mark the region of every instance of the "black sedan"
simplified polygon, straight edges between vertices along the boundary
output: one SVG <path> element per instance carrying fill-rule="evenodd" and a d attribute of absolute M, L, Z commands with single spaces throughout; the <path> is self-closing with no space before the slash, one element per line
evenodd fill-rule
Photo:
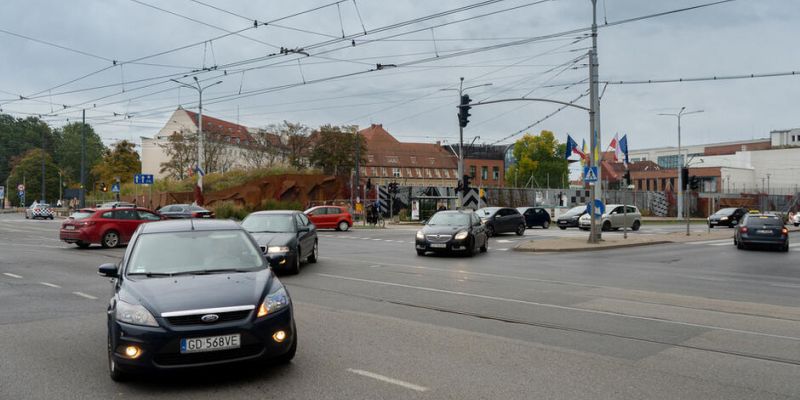
<path fill-rule="evenodd" d="M 745 208 L 723 208 L 708 217 L 708 222 L 709 228 L 713 228 L 717 226 L 735 227 L 748 212 Z"/>
<path fill-rule="evenodd" d="M 788 230 L 784 225 L 783 221 L 780 217 L 770 214 L 746 214 L 739 226 L 734 235 L 734 243 L 738 249 L 745 249 L 754 245 L 759 245 L 775 247 L 784 252 L 789 251 L 789 243 Z"/>
<path fill-rule="evenodd" d="M 215 214 L 211 211 L 196 205 L 190 204 L 173 204 L 162 207 L 158 211 L 160 214 L 170 219 L 204 218 L 214 218 Z"/>
<path fill-rule="evenodd" d="M 113 296 L 109 302 L 107 317 L 108 332 L 107 339 L 108 367 L 111 378 L 117 382 L 136 372 L 168 370 L 185 367 L 195 367 L 249 360 L 263 360 L 287 362 L 294 357 L 297 346 L 297 336 L 290 296 L 279 280 L 275 277 L 251 236 L 234 221 L 218 221 L 179 220 L 142 224 L 134 235 L 120 264 L 104 264 L 99 267 L 99 274 L 113 278 Z"/>
<path fill-rule="evenodd" d="M 570 227 L 580 228 L 580 217 L 586 213 L 587 206 L 578 206 L 570 209 L 566 212 L 557 218 L 557 224 L 560 229 L 564 230 Z"/>
<path fill-rule="evenodd" d="M 526 227 L 525 219 L 516 209 L 504 207 L 485 207 L 476 211 L 486 228 L 487 236 L 495 236 L 496 234 L 503 233 L 513 232 L 520 236 L 524 234 Z"/>
<path fill-rule="evenodd" d="M 551 217 L 549 213 L 544 208 L 538 207 L 518 207 L 517 209 L 519 213 L 521 213 L 525 219 L 525 221 L 527 228 L 531 228 L 535 226 L 539 226 L 544 229 L 548 229 L 550 225 L 551 221 Z"/>
<path fill-rule="evenodd" d="M 248 215 L 242 222 L 242 226 L 253 236 L 272 267 L 282 272 L 293 274 L 299 273 L 301 262 L 306 259 L 309 263 L 316 263 L 319 256 L 317 231 L 315 225 L 311 223 L 306 215 L 298 211 L 260 211 Z"/>
<path fill-rule="evenodd" d="M 433 215 L 423 228 L 417 232 L 415 246 L 417 254 L 421 256 L 429 251 L 438 252 L 462 252 L 470 257 L 477 251 L 484 252 L 488 251 L 488 237 L 485 229 L 480 219 L 474 212 L 467 210 L 459 210 L 457 211 L 440 211 Z"/>

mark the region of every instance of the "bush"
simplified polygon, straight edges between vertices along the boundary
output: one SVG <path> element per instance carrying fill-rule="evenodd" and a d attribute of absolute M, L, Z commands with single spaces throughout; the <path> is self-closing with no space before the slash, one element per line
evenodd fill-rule
<path fill-rule="evenodd" d="M 283 201 L 271 199 L 265 199 L 252 211 L 271 210 L 296 210 L 303 211 L 303 206 L 300 202 L 296 201 Z"/>
<path fill-rule="evenodd" d="M 228 219 L 243 220 L 251 211 L 242 206 L 238 205 L 233 202 L 222 202 L 214 207 L 216 218 L 221 219 Z"/>

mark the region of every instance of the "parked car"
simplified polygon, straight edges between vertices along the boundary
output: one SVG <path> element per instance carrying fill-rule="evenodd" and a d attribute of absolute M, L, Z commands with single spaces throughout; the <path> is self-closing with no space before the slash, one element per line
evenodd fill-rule
<path fill-rule="evenodd" d="M 611 204 L 606 206 L 606 212 L 602 216 L 599 225 L 603 231 L 617 230 L 625 226 L 629 227 L 632 231 L 638 231 L 641 226 L 641 215 L 637 207 L 628 205 Z M 591 216 L 587 213 L 580 217 L 579 221 L 581 230 L 589 230 L 591 225 Z M 627 217 L 626 211 L 623 207 L 627 207 Z"/>
<path fill-rule="evenodd" d="M 440 211 L 435 213 L 427 222 L 425 226 L 416 233 L 415 249 L 418 255 L 423 256 L 427 251 L 440 252 L 463 252 L 470 257 L 477 251 L 484 252 L 488 251 L 488 237 L 485 226 L 481 222 L 480 217 L 474 212 L 467 210 L 458 210 L 456 211 Z"/>
<path fill-rule="evenodd" d="M 59 236 L 60 240 L 75 244 L 81 248 L 88 248 L 91 244 L 98 243 L 107 248 L 113 248 L 127 243 L 132 238 L 133 234 L 140 225 L 148 222 L 159 221 L 165 218 L 150 210 L 142 208 L 119 207 L 112 209 L 82 209 L 62 223 Z"/>
<path fill-rule="evenodd" d="M 170 219 L 202 218 L 214 218 L 215 216 L 214 212 L 192 204 L 173 204 L 162 207 L 158 211 L 160 214 Z"/>
<path fill-rule="evenodd" d="M 762 245 L 776 247 L 786 253 L 789 249 L 789 243 L 788 230 L 784 225 L 783 220 L 778 216 L 771 214 L 746 214 L 742 220 L 734 234 L 734 243 L 738 249 L 745 249 L 752 245 Z"/>
<path fill-rule="evenodd" d="M 715 213 L 708 217 L 708 222 L 709 228 L 713 228 L 716 226 L 722 226 L 733 227 L 737 225 L 744 215 L 748 214 L 748 210 L 744 208 L 724 208 L 719 210 Z"/>
<path fill-rule="evenodd" d="M 798 212 L 793 215 L 790 221 L 795 227 L 800 226 L 800 212 Z"/>
<path fill-rule="evenodd" d="M 579 220 L 587 211 L 587 206 L 577 206 L 570 209 L 566 212 L 557 218 L 557 224 L 560 229 L 564 230 L 569 227 L 573 227 L 580 228 Z"/>
<path fill-rule="evenodd" d="M 353 224 L 353 217 L 345 207 L 333 206 L 315 206 L 303 212 L 315 226 L 320 229 L 335 229 L 341 231 L 347 231 Z"/>
<path fill-rule="evenodd" d="M 52 208 L 50 204 L 44 203 L 38 203 L 34 202 L 30 207 L 26 208 L 25 213 L 25 219 L 36 219 L 38 218 L 43 219 L 48 219 L 53 220 L 54 216 Z"/>
<path fill-rule="evenodd" d="M 531 228 L 534 226 L 539 226 L 544 229 L 548 229 L 550 225 L 551 221 L 551 217 L 549 213 L 544 208 L 538 207 L 518 207 L 517 209 L 519 213 L 523 215 L 527 228 Z"/>
<path fill-rule="evenodd" d="M 490 237 L 500 233 L 513 232 L 520 236 L 523 235 L 526 228 L 525 219 L 516 209 L 503 207 L 487 207 L 476 210 L 476 212 L 485 226 L 487 234 Z"/>
<path fill-rule="evenodd" d="M 102 264 L 97 271 L 103 276 L 113 278 L 113 295 L 108 303 L 107 322 L 107 347 L 108 369 L 111 379 L 120 381 L 139 371 L 162 371 L 259 359 L 286 363 L 294 357 L 297 347 L 297 333 L 289 293 L 269 267 L 252 237 L 236 222 L 213 220 L 174 220 L 142 225 L 131 238 L 131 250 L 120 264 Z"/>
<path fill-rule="evenodd" d="M 272 267 L 278 270 L 292 274 L 299 273 L 302 260 L 306 260 L 310 263 L 316 263 L 319 257 L 318 238 L 315 225 L 300 211 L 261 211 L 249 214 L 242 222 L 242 226 L 253 236 Z"/>

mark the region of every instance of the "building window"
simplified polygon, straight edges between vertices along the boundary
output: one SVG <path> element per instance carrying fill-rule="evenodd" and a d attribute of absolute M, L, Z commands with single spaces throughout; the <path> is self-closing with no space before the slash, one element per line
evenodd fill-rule
<path fill-rule="evenodd" d="M 428 178 L 432 178 L 432 173 L 430 168 L 426 168 L 425 171 L 426 169 L 427 176 Z"/>
<path fill-rule="evenodd" d="M 372 172 L 372 176 L 376 176 L 378 175 L 377 168 L 378 167 L 373 167 L 371 168 Z"/>
<path fill-rule="evenodd" d="M 387 169 L 385 167 L 381 167 L 381 176 L 387 176 Z"/>
<path fill-rule="evenodd" d="M 367 159 L 370 163 L 374 162 L 374 155 L 367 155 Z"/>
<path fill-rule="evenodd" d="M 399 160 L 397 156 L 387 156 L 386 159 L 387 159 L 387 163 L 397 164 Z"/>
<path fill-rule="evenodd" d="M 413 177 L 413 172 L 411 168 L 407 168 L 406 172 L 406 176 L 409 177 Z"/>
<path fill-rule="evenodd" d="M 416 156 L 410 156 L 410 161 L 412 164 L 416 164 L 417 160 L 416 162 Z"/>
<path fill-rule="evenodd" d="M 240 138 L 236 137 L 238 138 L 235 138 L 235 142 L 236 144 L 240 144 Z"/>
<path fill-rule="evenodd" d="M 361 171 L 361 174 L 365 176 L 367 175 L 367 167 L 360 167 Z"/>
<path fill-rule="evenodd" d="M 439 169 L 434 169 L 435 174 L 437 178 L 442 178 L 441 173 Z"/>
<path fill-rule="evenodd" d="M 486 166 L 482 166 L 481 169 L 481 179 L 484 180 L 488 180 L 488 167 Z"/>
<path fill-rule="evenodd" d="M 450 178 L 449 171 L 448 169 L 443 169 L 443 174 L 445 178 Z"/>
<path fill-rule="evenodd" d="M 436 161 L 437 160 L 433 157 L 429 157 L 428 160 L 429 160 L 429 164 L 431 165 L 435 165 Z"/>
<path fill-rule="evenodd" d="M 494 168 L 493 166 L 493 180 L 497 181 L 498 179 L 499 181 L 499 167 L 495 166 Z"/>
<path fill-rule="evenodd" d="M 419 168 L 414 169 L 416 170 L 416 174 L 418 178 L 422 178 L 423 176 L 422 170 L 423 169 Z"/>
<path fill-rule="evenodd" d="M 476 166 L 472 165 L 471 167 L 470 165 L 470 174 L 468 174 L 472 177 L 475 177 L 476 175 Z"/>

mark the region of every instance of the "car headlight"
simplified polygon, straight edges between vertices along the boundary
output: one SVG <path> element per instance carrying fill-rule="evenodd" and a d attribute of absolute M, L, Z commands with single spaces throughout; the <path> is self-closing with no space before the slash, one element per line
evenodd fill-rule
<path fill-rule="evenodd" d="M 130 304 L 120 300 L 118 300 L 116 306 L 115 313 L 115 317 L 117 321 L 123 322 L 135 325 L 150 326 L 157 327 L 158 324 L 153 316 L 146 308 L 141 305 Z"/>
<path fill-rule="evenodd" d="M 469 233 L 467 232 L 469 231 L 461 231 L 457 233 L 454 238 L 456 240 L 463 240 L 467 238 Z"/>
<path fill-rule="evenodd" d="M 290 299 L 284 287 L 277 278 L 273 278 L 274 282 L 269 292 L 260 306 L 257 315 L 259 318 L 278 311 L 286 307 L 290 304 Z"/>
<path fill-rule="evenodd" d="M 425 237 L 422 231 L 420 230 L 421 231 L 417 231 L 416 235 L 416 239 L 423 240 L 424 240 Z"/>
<path fill-rule="evenodd" d="M 720 218 L 721 222 L 723 220 L 728 220 L 728 217 L 726 216 Z"/>
<path fill-rule="evenodd" d="M 290 250 L 288 246 L 269 246 L 267 249 L 267 253 L 282 253 L 289 252 Z"/>

